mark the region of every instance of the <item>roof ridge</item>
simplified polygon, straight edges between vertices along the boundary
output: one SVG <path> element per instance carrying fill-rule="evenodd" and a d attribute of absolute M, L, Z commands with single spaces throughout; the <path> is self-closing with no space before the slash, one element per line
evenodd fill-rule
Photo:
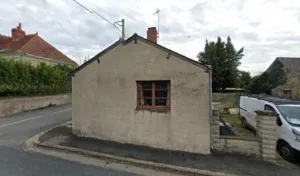
<path fill-rule="evenodd" d="M 300 57 L 278 57 L 275 59 L 300 59 Z"/>
<path fill-rule="evenodd" d="M 86 62 L 81 65 L 70 72 L 68 75 L 72 75 L 71 76 L 78 71 L 87 65 L 95 60 L 109 51 L 118 45 L 124 42 L 123 40 L 118 40 L 103 50 L 99 53 L 97 54 Z"/>

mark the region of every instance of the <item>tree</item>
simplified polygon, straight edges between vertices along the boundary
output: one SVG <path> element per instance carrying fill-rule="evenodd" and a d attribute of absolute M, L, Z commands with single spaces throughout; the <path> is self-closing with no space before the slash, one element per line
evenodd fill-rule
<path fill-rule="evenodd" d="M 249 89 L 250 84 L 251 80 L 251 77 L 250 72 L 243 71 L 239 71 L 239 76 L 238 81 L 239 87 L 245 89 Z"/>
<path fill-rule="evenodd" d="M 206 40 L 204 51 L 200 52 L 197 57 L 198 57 L 200 63 L 206 65 L 210 65 L 212 68 L 212 85 L 213 91 L 222 91 L 228 87 L 234 87 L 238 86 L 238 77 L 239 71 L 237 67 L 240 65 L 240 60 L 243 56 L 243 48 L 236 51 L 234 46 L 229 36 L 225 44 L 219 36 L 216 43 Z"/>

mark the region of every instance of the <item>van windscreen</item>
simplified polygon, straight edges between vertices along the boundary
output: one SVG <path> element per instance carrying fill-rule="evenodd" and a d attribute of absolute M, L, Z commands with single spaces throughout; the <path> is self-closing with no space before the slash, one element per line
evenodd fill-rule
<path fill-rule="evenodd" d="M 300 105 L 277 105 L 278 110 L 279 110 L 282 115 L 287 121 L 287 122 L 291 124 L 291 125 L 300 126 Z"/>

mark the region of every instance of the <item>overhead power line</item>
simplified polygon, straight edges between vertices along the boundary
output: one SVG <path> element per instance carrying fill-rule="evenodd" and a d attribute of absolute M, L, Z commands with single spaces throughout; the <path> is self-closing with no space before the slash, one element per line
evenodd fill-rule
<path fill-rule="evenodd" d="M 86 10 L 91 13 L 93 13 L 93 12 L 83 5 L 77 1 L 76 0 L 72 0 Z"/>
<path fill-rule="evenodd" d="M 122 33 L 123 40 L 125 38 L 125 34 L 124 34 L 125 32 L 123 31 L 124 29 L 124 27 L 122 27 L 122 31 L 114 24 L 118 23 L 117 22 L 113 23 L 103 16 L 97 12 L 93 10 L 91 10 L 82 4 L 75 0 L 73 0 L 73 1 L 86 10 L 92 14 L 95 14 L 110 24 L 114 27 L 120 32 Z M 122 24 L 124 25 L 124 23 Z"/>

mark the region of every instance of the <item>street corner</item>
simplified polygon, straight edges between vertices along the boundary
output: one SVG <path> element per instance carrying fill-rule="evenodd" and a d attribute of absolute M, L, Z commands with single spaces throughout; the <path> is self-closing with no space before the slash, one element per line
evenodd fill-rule
<path fill-rule="evenodd" d="M 71 121 L 68 121 L 64 123 L 53 127 L 47 130 L 33 136 L 26 140 L 22 145 L 22 149 L 25 151 L 33 151 L 38 148 L 40 144 L 47 142 L 51 142 L 50 138 L 51 139 L 55 138 L 53 139 L 60 138 L 58 139 L 64 138 L 56 135 L 58 134 L 62 134 L 57 132 L 57 129 L 61 130 L 59 131 L 61 132 L 65 130 L 71 129 L 72 124 Z M 70 131 L 65 131 L 68 132 Z"/>

